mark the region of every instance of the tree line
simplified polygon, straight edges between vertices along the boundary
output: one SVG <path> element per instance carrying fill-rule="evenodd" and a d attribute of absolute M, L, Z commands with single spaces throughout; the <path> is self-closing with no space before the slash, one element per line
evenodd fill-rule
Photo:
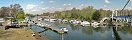
<path fill-rule="evenodd" d="M 22 19 L 20 18 L 24 19 L 24 12 L 20 5 L 18 4 L 12 4 L 8 7 L 1 7 L 0 10 L 0 16 L 1 18 L 12 17 L 19 19 Z"/>
<path fill-rule="evenodd" d="M 93 6 L 89 6 L 87 7 L 82 9 L 78 9 L 74 8 L 72 10 L 58 11 L 57 11 L 53 13 L 46 12 L 48 13 L 43 13 L 44 16 L 51 14 L 50 16 L 56 15 L 54 16 L 57 18 L 68 19 L 69 20 L 73 19 L 82 20 L 90 21 L 91 20 L 96 20 L 97 21 L 104 17 L 109 17 L 112 12 L 113 11 L 108 10 L 98 9 L 98 10 L 93 8 Z"/>
<path fill-rule="evenodd" d="M 112 10 L 96 9 L 95 10 L 93 6 L 89 6 L 87 7 L 82 9 L 78 9 L 74 8 L 72 10 L 58 11 L 53 12 L 55 13 L 46 12 L 48 13 L 43 13 L 44 16 L 48 16 L 46 15 L 50 16 L 54 16 L 56 18 L 66 19 L 71 20 L 71 19 L 84 20 L 89 21 L 93 20 L 98 21 L 102 19 L 104 17 L 111 17 L 112 13 Z M 130 10 L 126 9 L 126 10 L 121 11 L 123 10 L 117 10 L 118 16 L 123 16 L 132 15 L 132 10 Z"/>

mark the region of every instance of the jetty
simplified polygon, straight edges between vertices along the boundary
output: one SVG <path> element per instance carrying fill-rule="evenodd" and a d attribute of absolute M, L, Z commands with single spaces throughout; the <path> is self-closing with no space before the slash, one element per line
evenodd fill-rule
<path fill-rule="evenodd" d="M 60 30 L 60 29 L 52 26 L 45 23 L 39 22 L 36 23 L 38 24 L 35 24 L 42 28 L 47 28 L 53 31 L 60 33 L 64 33 L 65 31 L 64 30 Z"/>

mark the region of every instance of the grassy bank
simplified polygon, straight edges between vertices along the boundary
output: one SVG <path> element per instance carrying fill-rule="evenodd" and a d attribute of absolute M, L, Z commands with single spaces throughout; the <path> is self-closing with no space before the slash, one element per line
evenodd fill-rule
<path fill-rule="evenodd" d="M 11 28 L 7 30 L 0 29 L 0 40 L 37 40 L 32 36 L 31 32 L 32 34 L 32 30 L 28 30 L 20 29 L 21 28 L 17 29 L 15 28 Z"/>

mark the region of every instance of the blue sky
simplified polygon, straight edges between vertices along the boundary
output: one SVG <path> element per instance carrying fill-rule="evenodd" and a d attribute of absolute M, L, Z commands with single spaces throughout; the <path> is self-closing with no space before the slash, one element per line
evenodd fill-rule
<path fill-rule="evenodd" d="M 122 7 L 126 4 L 127 0 L 0 0 L 0 7 L 5 6 L 10 6 L 10 4 L 20 4 L 26 13 L 39 14 L 43 13 L 44 12 L 51 12 L 65 10 L 69 10 L 73 8 L 74 7 L 79 8 L 77 9 L 81 9 L 88 6 L 92 6 L 97 9 L 101 9 L 100 8 L 104 9 L 108 9 L 112 10 L 124 8 Z M 127 6 L 126 10 L 127 9 L 132 9 L 132 0 Z"/>

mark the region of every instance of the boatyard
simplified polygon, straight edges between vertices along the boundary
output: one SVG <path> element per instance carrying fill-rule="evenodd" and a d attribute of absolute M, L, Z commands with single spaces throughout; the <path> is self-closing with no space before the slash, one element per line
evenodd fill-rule
<path fill-rule="evenodd" d="M 132 0 L 0 0 L 0 40 L 132 40 Z"/>

